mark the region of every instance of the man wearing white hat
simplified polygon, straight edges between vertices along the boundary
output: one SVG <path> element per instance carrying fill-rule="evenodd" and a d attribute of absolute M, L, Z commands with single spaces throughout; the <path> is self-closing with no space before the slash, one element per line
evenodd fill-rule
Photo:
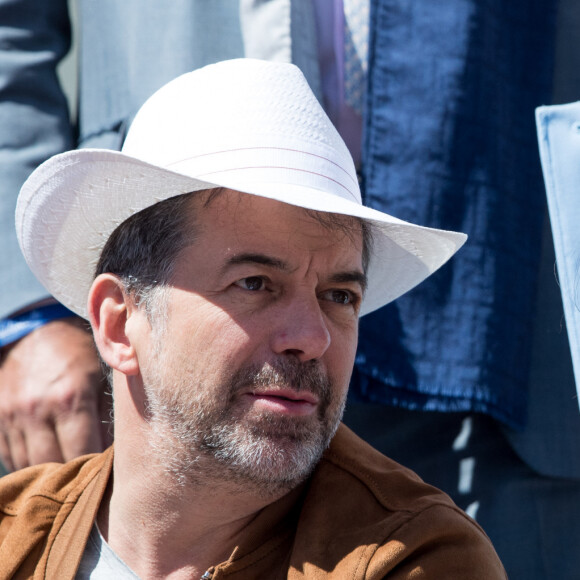
<path fill-rule="evenodd" d="M 224 61 L 178 78 L 152 96 L 135 118 L 122 152 L 82 149 L 56 156 L 35 171 L 21 190 L 16 217 L 18 237 L 29 265 L 49 291 L 71 310 L 90 320 L 99 352 L 111 370 L 115 412 L 115 449 L 63 465 L 49 464 L 15 473 L 0 480 L 0 578 L 378 578 L 506 578 L 486 534 L 442 493 L 363 443 L 340 423 L 356 348 L 358 318 L 408 291 L 444 263 L 463 243 L 464 235 L 416 226 L 362 206 L 352 158 L 295 66 L 251 60 Z"/>

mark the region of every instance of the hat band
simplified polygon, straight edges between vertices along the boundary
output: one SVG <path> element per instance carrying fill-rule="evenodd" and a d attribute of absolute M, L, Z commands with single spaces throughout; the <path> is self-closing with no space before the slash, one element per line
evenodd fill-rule
<path fill-rule="evenodd" d="M 341 165 L 321 155 L 296 149 L 286 149 L 274 147 L 244 147 L 196 155 L 164 165 L 168 169 L 195 178 L 220 183 L 235 184 L 239 183 L 238 189 L 242 189 L 244 184 L 259 183 L 274 183 L 292 184 L 302 187 L 324 191 L 335 194 L 345 199 L 361 204 L 361 198 L 356 175 Z"/>

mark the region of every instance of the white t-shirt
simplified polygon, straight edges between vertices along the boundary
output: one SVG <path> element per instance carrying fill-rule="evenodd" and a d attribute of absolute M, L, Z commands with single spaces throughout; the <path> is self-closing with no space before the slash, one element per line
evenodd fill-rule
<path fill-rule="evenodd" d="M 85 549 L 75 580 L 140 580 L 138 576 L 125 564 L 109 546 L 102 536 L 96 524 L 94 524 Z"/>

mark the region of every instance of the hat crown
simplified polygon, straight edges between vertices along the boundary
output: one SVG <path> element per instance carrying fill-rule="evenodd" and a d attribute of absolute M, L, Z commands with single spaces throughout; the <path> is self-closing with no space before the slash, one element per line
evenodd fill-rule
<path fill-rule="evenodd" d="M 320 157 L 340 166 L 348 182 L 356 181 L 356 172 L 348 149 L 318 102 L 301 71 L 294 65 L 248 59 L 239 59 L 214 64 L 180 76 L 157 91 L 141 108 L 132 124 L 123 148 L 124 153 L 150 163 L 199 177 L 212 173 L 210 157 L 233 151 L 252 151 L 252 164 L 256 167 L 270 165 L 277 159 L 280 164 L 288 163 L 288 157 L 283 152 L 294 149 L 310 155 Z M 220 170 L 232 170 L 221 160 Z M 264 149 L 264 158 L 258 152 Z M 275 150 L 281 151 L 276 158 Z"/>

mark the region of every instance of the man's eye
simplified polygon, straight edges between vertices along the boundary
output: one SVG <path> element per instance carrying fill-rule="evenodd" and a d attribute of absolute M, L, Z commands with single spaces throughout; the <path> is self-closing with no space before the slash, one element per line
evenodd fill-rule
<path fill-rule="evenodd" d="M 336 303 L 345 305 L 350 304 L 354 300 L 353 296 L 350 292 L 343 290 L 330 290 L 327 295 L 329 300 Z"/>
<path fill-rule="evenodd" d="M 246 290 L 253 291 L 259 291 L 265 289 L 265 282 L 263 278 L 256 276 L 252 276 L 250 277 L 244 278 L 236 282 L 235 284 L 240 287 Z"/>

